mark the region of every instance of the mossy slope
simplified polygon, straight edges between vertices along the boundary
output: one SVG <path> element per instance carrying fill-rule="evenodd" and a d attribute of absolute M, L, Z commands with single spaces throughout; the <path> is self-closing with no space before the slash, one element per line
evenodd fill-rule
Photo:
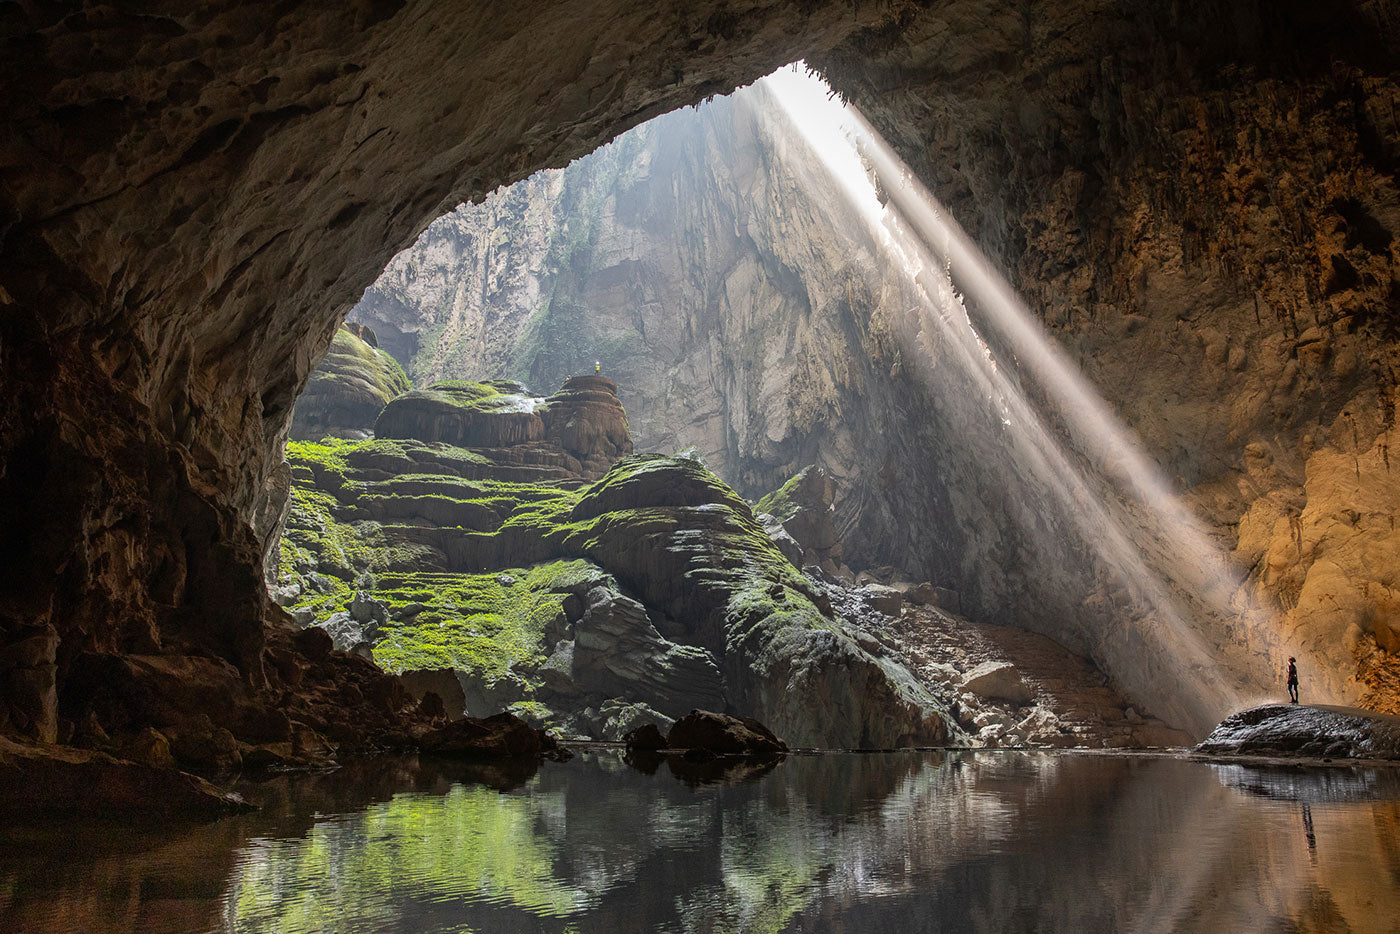
<path fill-rule="evenodd" d="M 540 672 L 561 665 L 559 653 L 579 617 L 566 603 L 599 583 L 640 600 L 658 631 L 651 638 L 705 651 L 722 671 L 726 705 L 761 718 L 797 744 L 871 747 L 939 741 L 944 724 L 929 698 L 901 668 L 860 650 L 817 587 L 782 556 L 743 500 L 696 460 L 648 454 L 623 458 L 591 485 L 567 478 L 503 479 L 493 451 L 405 439 L 289 445 L 296 489 L 283 546 L 283 579 L 298 589 L 293 609 L 319 620 L 348 609 L 358 590 L 386 605 L 389 619 L 375 634 L 374 658 L 389 669 L 452 668 L 493 697 L 526 704 L 599 704 L 600 698 L 552 693 Z M 476 393 L 474 399 L 494 405 L 489 394 Z"/>

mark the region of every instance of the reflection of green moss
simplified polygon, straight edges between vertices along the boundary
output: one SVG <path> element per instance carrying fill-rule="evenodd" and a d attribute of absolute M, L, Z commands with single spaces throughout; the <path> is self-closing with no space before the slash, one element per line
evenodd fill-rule
<path fill-rule="evenodd" d="M 561 917 L 588 906 L 592 899 L 585 890 L 566 884 L 552 872 L 559 853 L 536 829 L 546 810 L 560 806 L 547 795 L 504 795 L 488 788 L 455 786 L 445 795 L 399 795 L 348 819 L 320 822 L 301 840 L 280 842 L 274 849 L 253 848 L 237 863 L 228 902 L 235 930 L 276 930 L 288 934 L 357 928 L 409 929 L 408 919 L 396 917 L 392 905 L 445 899 L 485 898 L 542 916 Z"/>

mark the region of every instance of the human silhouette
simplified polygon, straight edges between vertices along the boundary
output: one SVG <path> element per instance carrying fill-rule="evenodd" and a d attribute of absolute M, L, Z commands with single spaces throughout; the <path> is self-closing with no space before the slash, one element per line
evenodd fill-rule
<path fill-rule="evenodd" d="M 1295 657 L 1288 658 L 1287 677 L 1287 686 L 1290 698 L 1290 703 L 1295 704 L 1299 703 L 1298 689 L 1299 681 Z"/>

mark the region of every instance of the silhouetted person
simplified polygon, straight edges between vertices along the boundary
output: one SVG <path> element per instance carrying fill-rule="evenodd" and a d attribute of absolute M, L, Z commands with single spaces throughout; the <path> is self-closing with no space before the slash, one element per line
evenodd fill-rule
<path fill-rule="evenodd" d="M 1299 703 L 1298 688 L 1299 683 L 1296 662 L 1295 658 L 1290 657 L 1288 661 L 1287 674 L 1287 686 L 1290 698 L 1290 703 L 1295 704 Z"/>

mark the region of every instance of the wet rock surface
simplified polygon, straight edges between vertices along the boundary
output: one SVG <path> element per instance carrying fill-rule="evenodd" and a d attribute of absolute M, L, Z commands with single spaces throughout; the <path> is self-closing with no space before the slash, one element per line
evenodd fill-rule
<path fill-rule="evenodd" d="M 683 750 L 688 757 L 729 756 L 772 757 L 788 751 L 787 745 L 762 724 L 753 718 L 736 717 L 710 711 L 695 710 L 677 721 L 666 737 L 666 749 Z M 629 743 L 629 747 L 642 748 L 638 743 Z"/>
<path fill-rule="evenodd" d="M 1287 757 L 1337 759 L 1374 759 L 1400 761 L 1400 717 L 1343 707 L 1285 704 L 1259 706 L 1234 714 L 1222 721 L 1208 737 L 1194 748 L 1194 752 L 1204 755 Z"/>

